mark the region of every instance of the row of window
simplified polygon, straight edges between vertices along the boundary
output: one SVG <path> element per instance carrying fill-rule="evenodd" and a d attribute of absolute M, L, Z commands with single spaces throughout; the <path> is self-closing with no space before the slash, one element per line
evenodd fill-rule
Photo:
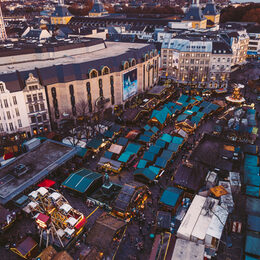
<path fill-rule="evenodd" d="M 8 123 L 10 124 L 6 124 L 6 131 L 9 131 L 10 128 L 10 131 L 13 131 L 18 128 L 15 126 L 15 129 L 13 123 Z M 18 127 L 20 128 L 22 127 L 22 123 L 20 119 L 18 119 L 17 124 L 18 122 Z M 2 123 L 0 123 L 0 132 L 4 132 L 4 128 Z"/>
<path fill-rule="evenodd" d="M 44 103 L 39 103 L 41 104 L 29 105 L 29 113 L 32 113 L 41 111 L 45 110 L 45 106 Z"/>
<path fill-rule="evenodd" d="M 227 60 L 224 56 L 222 59 L 223 62 L 228 61 L 226 62 L 230 62 L 231 61 L 232 63 L 232 59 L 231 58 L 227 58 Z M 221 58 L 218 58 L 214 57 L 213 59 L 214 61 L 221 62 Z"/>
<path fill-rule="evenodd" d="M 32 85 L 30 86 L 29 87 L 30 92 L 31 91 L 36 90 L 38 89 L 38 85 Z"/>
<path fill-rule="evenodd" d="M 9 104 L 7 99 L 3 99 L 4 107 L 7 108 L 9 107 Z M 16 96 L 13 96 L 13 104 L 16 105 L 17 105 L 17 101 Z M 1 100 L 0 99 L 0 105 L 2 109 L 3 107 L 3 105 Z M 11 106 L 11 101 L 10 104 Z"/>
<path fill-rule="evenodd" d="M 43 100 L 43 93 L 38 93 L 38 97 L 37 94 L 29 95 L 27 95 L 27 102 L 30 103 L 33 101 L 37 102 L 35 101 L 39 100 Z"/>
<path fill-rule="evenodd" d="M 47 114 L 44 114 L 40 115 L 36 116 L 38 117 L 34 116 L 29 117 L 31 118 L 31 122 L 32 124 L 37 123 L 41 123 L 46 120 L 47 120 Z"/>

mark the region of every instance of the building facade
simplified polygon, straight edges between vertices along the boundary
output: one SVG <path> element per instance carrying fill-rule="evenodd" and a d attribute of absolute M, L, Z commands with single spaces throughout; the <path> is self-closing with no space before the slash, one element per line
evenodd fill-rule
<path fill-rule="evenodd" d="M 51 24 L 58 25 L 56 24 L 63 25 L 64 25 L 68 23 L 72 17 L 72 15 L 68 10 L 66 6 L 64 6 L 64 2 L 63 0 L 59 0 L 58 3 L 59 4 L 55 7 L 55 11 L 51 14 Z"/>
<path fill-rule="evenodd" d="M 217 11 L 213 0 L 209 0 L 206 5 L 206 6 L 203 11 L 203 14 L 204 16 L 207 20 L 207 28 L 210 28 L 219 24 L 220 20 L 220 13 Z"/>
<path fill-rule="evenodd" d="M 6 133 L 11 134 L 11 133 L 20 132 L 24 133 L 28 136 L 48 131 L 50 130 L 50 125 L 48 111 L 47 101 L 44 87 L 40 85 L 39 80 L 32 75 L 34 74 L 29 74 L 27 78 L 24 83 L 24 88 L 22 89 L 7 88 L 5 82 L 0 81 L 0 105 L 1 109 L 0 116 L 0 133 L 2 134 Z"/>
<path fill-rule="evenodd" d="M 249 57 L 259 57 L 260 55 L 260 25 L 253 25 L 247 29 L 247 32 L 249 36 L 249 41 L 248 45 L 247 54 Z"/>
<path fill-rule="evenodd" d="M 161 66 L 167 75 L 172 76 L 177 82 L 189 85 L 195 85 L 198 87 L 217 88 L 222 87 L 227 85 L 232 62 L 232 51 L 229 45 L 222 39 L 214 36 L 201 37 L 201 35 L 191 35 L 179 36 L 175 38 L 170 37 L 163 42 L 161 53 Z"/>

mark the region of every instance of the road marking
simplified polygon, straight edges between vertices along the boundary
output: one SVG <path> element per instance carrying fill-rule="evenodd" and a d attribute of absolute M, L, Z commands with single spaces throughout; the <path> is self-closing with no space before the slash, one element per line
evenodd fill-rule
<path fill-rule="evenodd" d="M 112 258 L 112 260 L 114 260 L 119 248 L 122 241 L 124 237 L 125 231 L 126 233 L 127 226 L 126 226 L 123 233 L 119 243 L 115 252 Z"/>
<path fill-rule="evenodd" d="M 99 207 L 98 205 L 86 218 L 87 219 L 94 213 L 96 212 Z"/>

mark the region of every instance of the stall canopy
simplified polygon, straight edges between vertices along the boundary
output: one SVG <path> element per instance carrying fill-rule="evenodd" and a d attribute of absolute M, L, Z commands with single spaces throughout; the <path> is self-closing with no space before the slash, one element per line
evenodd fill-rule
<path fill-rule="evenodd" d="M 104 156 L 106 158 L 111 159 L 113 155 L 113 153 L 109 151 L 105 151 Z"/>
<path fill-rule="evenodd" d="M 116 161 L 108 158 L 102 157 L 101 156 L 99 163 L 98 161 L 98 165 L 99 167 L 103 167 L 105 166 L 107 168 L 112 170 L 113 171 L 118 172 L 121 168 L 121 162 Z"/>
<path fill-rule="evenodd" d="M 127 145 L 127 144 L 129 140 L 127 139 L 128 138 L 120 137 L 117 142 L 117 144 L 123 146 Z"/>
<path fill-rule="evenodd" d="M 163 193 L 160 199 L 160 203 L 173 208 L 177 205 L 176 204 L 182 195 L 183 194 L 183 190 L 180 189 L 175 187 L 168 187 Z"/>
<path fill-rule="evenodd" d="M 192 112 L 198 112 L 200 108 L 201 107 L 195 106 L 194 105 L 191 109 Z"/>
<path fill-rule="evenodd" d="M 155 136 L 153 135 L 155 134 L 151 131 L 146 131 L 142 134 L 149 137 Z"/>
<path fill-rule="evenodd" d="M 84 158 L 86 155 L 88 151 L 88 149 L 84 148 L 79 148 L 77 154 L 78 157 Z"/>
<path fill-rule="evenodd" d="M 115 133 L 113 131 L 109 130 L 108 130 L 106 131 L 105 131 L 103 135 L 108 138 L 112 138 L 113 137 Z"/>
<path fill-rule="evenodd" d="M 246 235 L 245 250 L 246 253 L 256 256 L 260 257 L 259 245 L 260 247 L 260 237 L 259 233 L 248 231 Z"/>
<path fill-rule="evenodd" d="M 148 169 L 150 170 L 155 174 L 157 175 L 155 176 L 159 175 L 160 171 L 161 173 L 161 168 L 159 168 L 155 166 L 149 166 Z"/>
<path fill-rule="evenodd" d="M 109 151 L 116 154 L 120 154 L 122 151 L 124 147 L 121 145 L 116 144 L 112 144 L 109 149 L 108 151 Z"/>
<path fill-rule="evenodd" d="M 169 143 L 171 142 L 173 137 L 170 135 L 166 133 L 165 133 L 159 138 L 162 140 Z"/>
<path fill-rule="evenodd" d="M 125 163 L 130 159 L 131 155 L 135 154 L 134 153 L 126 151 L 122 153 L 118 159 L 119 162 L 121 162 Z"/>
<path fill-rule="evenodd" d="M 148 162 L 148 161 L 141 159 L 138 163 L 137 168 L 140 169 L 145 168 Z"/>
<path fill-rule="evenodd" d="M 180 144 L 176 143 L 170 143 L 168 147 L 168 151 L 169 150 L 175 153 L 178 151 Z"/>
<path fill-rule="evenodd" d="M 256 166 L 258 165 L 258 156 L 246 154 L 245 157 L 245 165 Z"/>
<path fill-rule="evenodd" d="M 165 168 L 168 162 L 168 160 L 166 160 L 166 159 L 162 157 L 159 157 L 156 159 L 155 166 L 157 166 L 161 168 Z"/>
<path fill-rule="evenodd" d="M 260 167 L 251 166 L 247 165 L 244 166 L 244 171 L 245 175 L 249 175 L 250 174 L 255 175 L 259 175 L 260 173 Z"/>
<path fill-rule="evenodd" d="M 140 135 L 139 139 L 137 140 L 140 142 L 142 142 L 147 143 L 151 141 L 151 137 L 144 135 Z"/>
<path fill-rule="evenodd" d="M 258 197 L 259 199 L 260 195 L 260 188 L 259 186 L 255 186 L 247 185 L 246 188 L 246 195 L 252 196 L 254 197 Z"/>
<path fill-rule="evenodd" d="M 161 147 L 159 146 L 153 145 L 149 147 L 148 152 L 153 153 L 157 155 L 160 153 Z"/>
<path fill-rule="evenodd" d="M 96 138 L 94 138 L 88 142 L 86 146 L 89 148 L 94 149 L 95 149 L 95 150 L 99 148 L 103 142 L 102 139 Z"/>
<path fill-rule="evenodd" d="M 260 218 L 259 216 L 249 215 L 247 217 L 247 229 L 252 231 L 259 232 L 260 232 Z"/>
<path fill-rule="evenodd" d="M 144 128 L 145 131 L 147 131 L 151 129 L 151 126 L 149 125 L 145 125 Z"/>
<path fill-rule="evenodd" d="M 133 143 L 129 143 L 131 144 L 128 144 L 125 150 L 126 151 L 131 153 L 136 154 L 138 153 L 142 146 L 138 144 Z"/>
<path fill-rule="evenodd" d="M 37 185 L 39 187 L 47 187 L 48 188 L 53 186 L 56 182 L 52 180 L 48 179 L 46 179 L 44 180 Z"/>
<path fill-rule="evenodd" d="M 189 98 L 190 97 L 186 95 L 182 95 L 182 97 L 181 95 L 177 101 L 178 103 L 182 103 L 187 101 Z"/>
<path fill-rule="evenodd" d="M 160 130 L 155 126 L 154 125 L 151 129 L 151 131 L 155 134 Z"/>
<path fill-rule="evenodd" d="M 162 152 L 161 157 L 167 160 L 168 162 L 172 157 L 174 152 L 169 150 L 163 150 L 163 154 Z"/>
<path fill-rule="evenodd" d="M 114 124 L 114 126 L 113 124 L 109 130 L 115 133 L 121 132 L 120 131 L 122 127 L 120 125 Z"/>
<path fill-rule="evenodd" d="M 143 168 L 145 169 L 136 169 L 134 173 L 134 177 L 143 180 L 148 183 L 150 183 L 155 180 L 156 176 L 157 176 L 153 171 L 148 168 Z"/>
<path fill-rule="evenodd" d="M 155 145 L 162 148 L 165 148 L 166 144 L 166 142 L 160 139 L 158 139 L 157 141 L 156 139 Z"/>
<path fill-rule="evenodd" d="M 182 122 L 182 121 L 186 120 L 189 115 L 186 114 L 182 114 L 178 116 L 176 121 L 178 122 Z"/>
<path fill-rule="evenodd" d="M 172 140 L 172 143 L 181 145 L 183 143 L 184 139 L 185 138 L 174 136 Z"/>
<path fill-rule="evenodd" d="M 245 145 L 243 150 L 244 150 L 245 153 L 247 153 L 255 155 L 258 153 L 258 146 L 256 145 L 246 144 L 248 145 Z"/>
<path fill-rule="evenodd" d="M 70 175 L 62 184 L 65 187 L 76 191 L 80 193 L 84 193 L 93 188 L 95 188 L 92 186 L 100 186 L 102 185 L 102 181 L 103 175 L 83 168 L 83 169 L 80 170 Z"/>
<path fill-rule="evenodd" d="M 247 197 L 246 200 L 246 211 L 248 215 L 255 215 L 259 217 L 260 217 L 260 199 L 251 197 Z"/>
<path fill-rule="evenodd" d="M 142 158 L 145 160 L 150 161 L 154 161 L 156 154 L 146 151 L 145 151 Z"/>
<path fill-rule="evenodd" d="M 161 110 L 153 110 L 153 112 L 151 116 L 151 119 L 155 119 L 156 120 L 162 125 L 164 124 L 169 116 L 171 116 L 171 111 L 166 107 L 165 107 Z"/>

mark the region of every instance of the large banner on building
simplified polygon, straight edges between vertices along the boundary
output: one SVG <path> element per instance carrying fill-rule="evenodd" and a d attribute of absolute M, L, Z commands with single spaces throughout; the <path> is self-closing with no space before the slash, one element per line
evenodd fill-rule
<path fill-rule="evenodd" d="M 137 69 L 135 69 L 123 74 L 123 101 L 127 100 L 129 98 L 137 93 L 138 84 L 137 83 Z"/>

